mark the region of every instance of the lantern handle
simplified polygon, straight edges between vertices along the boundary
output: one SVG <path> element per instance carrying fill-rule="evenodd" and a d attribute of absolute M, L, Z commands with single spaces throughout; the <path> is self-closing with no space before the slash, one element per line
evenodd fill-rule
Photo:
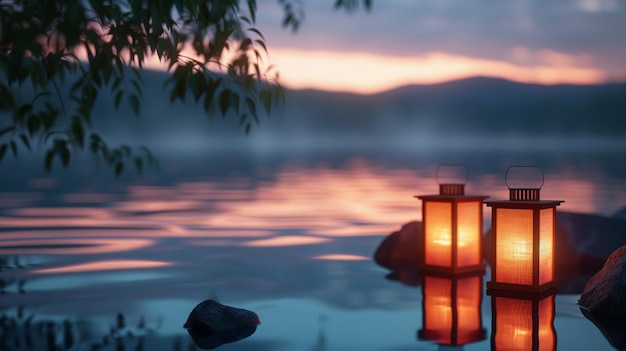
<path fill-rule="evenodd" d="M 441 185 L 444 184 L 461 184 L 465 185 L 467 183 L 469 176 L 467 168 L 461 164 L 448 163 L 438 164 L 436 171 L 436 175 L 437 183 Z M 451 182 L 446 180 L 452 179 L 453 178 L 457 181 Z"/>
<path fill-rule="evenodd" d="M 538 170 L 541 175 L 541 181 L 538 187 L 536 188 L 528 188 L 531 189 L 541 189 L 544 184 L 545 175 L 544 175 L 543 171 L 540 166 L 519 165 L 513 165 L 508 167 L 506 172 L 505 175 L 505 185 L 510 189 L 520 189 L 518 188 L 512 188 L 510 184 L 509 183 L 509 173 L 510 173 L 512 169 L 530 169 L 532 168 Z"/>

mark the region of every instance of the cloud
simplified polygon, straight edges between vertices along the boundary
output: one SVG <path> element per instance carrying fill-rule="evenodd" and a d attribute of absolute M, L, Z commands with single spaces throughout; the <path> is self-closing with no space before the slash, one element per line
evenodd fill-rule
<path fill-rule="evenodd" d="M 577 3 L 578 8 L 582 11 L 595 13 L 597 12 L 614 11 L 619 9 L 619 3 L 615 0 L 578 0 Z"/>
<path fill-rule="evenodd" d="M 298 34 L 282 29 L 276 19 L 281 10 L 274 0 L 260 0 L 259 5 L 259 27 L 265 35 L 272 56 L 287 51 L 305 56 L 305 52 L 334 52 L 338 54 L 367 54 L 403 60 L 416 59 L 440 52 L 451 57 L 463 57 L 539 69 L 535 76 L 555 76 L 545 73 L 547 67 L 564 66 L 568 69 L 577 69 L 578 74 L 587 69 L 604 73 L 604 77 L 618 77 L 624 74 L 623 61 L 626 56 L 626 47 L 623 43 L 623 35 L 626 31 L 626 4 L 615 0 L 490 1 L 484 0 L 463 1 L 441 0 L 405 1 L 375 1 L 371 12 L 360 11 L 350 14 L 333 11 L 331 0 L 305 2 L 306 18 Z"/>

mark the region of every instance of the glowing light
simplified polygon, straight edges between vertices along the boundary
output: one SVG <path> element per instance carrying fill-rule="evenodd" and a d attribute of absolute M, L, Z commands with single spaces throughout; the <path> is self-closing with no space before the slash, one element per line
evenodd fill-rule
<path fill-rule="evenodd" d="M 324 238 L 305 236 L 297 236 L 283 236 L 266 239 L 256 240 L 247 242 L 243 244 L 244 246 L 261 247 L 273 247 L 290 246 L 309 245 L 323 243 L 328 241 L 331 239 Z"/>
<path fill-rule="evenodd" d="M 433 243 L 440 245 L 447 246 L 452 246 L 452 237 L 450 233 L 450 230 L 446 228 L 439 231 L 438 232 L 435 239 L 434 238 Z M 471 239 L 470 235 L 463 228 L 459 228 L 459 233 L 457 241 L 457 245 L 460 247 L 468 246 L 468 239 Z"/>
<path fill-rule="evenodd" d="M 531 258 L 532 252 L 527 242 L 523 240 L 519 240 L 517 241 L 513 241 L 511 245 L 511 254 L 506 256 L 516 260 L 528 260 Z"/>
<path fill-rule="evenodd" d="M 50 238 L 39 238 L 28 240 L 4 240 L 0 241 L 0 254 L 53 254 L 64 255 L 87 254 L 95 254 L 138 250 L 155 244 L 153 239 L 120 239 L 119 237 L 115 239 L 97 238 L 81 238 L 67 239 L 56 237 Z"/>
<path fill-rule="evenodd" d="M 344 261 L 366 261 L 371 259 L 368 257 L 358 255 L 344 254 L 328 254 L 324 255 L 314 256 L 313 259 L 323 260 Z"/>
<path fill-rule="evenodd" d="M 456 195 L 448 194 L 417 196 L 423 203 L 423 224 L 424 242 L 423 265 L 422 269 L 439 271 L 443 273 L 457 273 L 473 271 L 483 271 L 481 242 L 482 232 L 482 200 L 486 199 L 482 196 L 465 196 L 462 191 Z"/>
<path fill-rule="evenodd" d="M 82 272 L 106 271 L 111 270 L 120 270 L 141 269 L 162 267 L 171 265 L 171 263 L 159 261 L 133 260 L 107 260 L 105 261 L 100 261 L 54 268 L 35 270 L 34 273 L 43 274 L 75 273 Z"/>
<path fill-rule="evenodd" d="M 451 246 L 452 244 L 452 238 L 449 230 L 447 228 L 442 230 L 437 231 L 437 232 L 432 241 L 435 244 L 445 246 Z"/>

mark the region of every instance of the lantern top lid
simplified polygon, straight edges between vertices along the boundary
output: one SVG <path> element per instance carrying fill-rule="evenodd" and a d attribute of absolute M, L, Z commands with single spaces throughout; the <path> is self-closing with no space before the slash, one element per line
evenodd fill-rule
<path fill-rule="evenodd" d="M 468 172 L 464 165 L 457 164 L 439 164 L 436 170 L 436 177 L 438 185 L 466 185 L 468 178 Z"/>
<path fill-rule="evenodd" d="M 468 179 L 468 171 L 463 165 L 457 164 L 439 164 L 436 171 L 436 178 L 439 185 L 439 191 L 440 195 L 465 195 L 465 185 Z"/>
<path fill-rule="evenodd" d="M 435 195 L 414 196 L 423 200 L 437 200 L 446 201 L 446 199 L 455 199 L 468 201 L 483 200 L 487 198 L 487 196 L 472 195 L 465 195 L 465 185 L 468 179 L 468 172 L 464 165 L 456 164 L 438 164 L 436 172 L 436 178 L 439 185 L 439 194 Z"/>
<path fill-rule="evenodd" d="M 490 206 L 497 204 L 501 205 L 507 203 L 525 203 L 531 206 L 550 207 L 557 206 L 564 201 L 558 200 L 540 200 L 540 190 L 544 183 L 544 174 L 540 167 L 536 166 L 509 166 L 505 175 L 505 183 L 509 190 L 509 201 L 490 201 L 486 204 Z"/>
<path fill-rule="evenodd" d="M 509 188 L 510 200 L 513 201 L 540 201 L 540 190 L 544 183 L 544 174 L 540 167 L 536 166 L 509 166 L 505 174 L 505 185 Z"/>

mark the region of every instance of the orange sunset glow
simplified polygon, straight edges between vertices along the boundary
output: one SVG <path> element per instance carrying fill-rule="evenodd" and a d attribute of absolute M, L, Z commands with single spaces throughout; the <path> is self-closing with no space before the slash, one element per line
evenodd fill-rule
<path fill-rule="evenodd" d="M 168 266 L 170 263 L 157 261 L 135 260 L 108 260 L 106 261 L 100 261 L 61 267 L 36 270 L 34 273 L 47 274 L 70 273 L 117 270 L 141 269 L 161 267 Z"/>
<path fill-rule="evenodd" d="M 602 70 L 593 66 L 591 59 L 584 55 L 569 55 L 546 49 L 532 53 L 522 47 L 511 48 L 511 61 L 502 61 L 449 54 L 444 52 L 433 52 L 415 57 L 351 52 L 317 50 L 313 51 L 296 50 L 285 48 L 270 48 L 265 66 L 273 66 L 278 74 L 280 83 L 290 89 L 311 89 L 369 94 L 376 93 L 407 85 L 436 84 L 458 79 L 480 76 L 502 78 L 518 82 L 549 85 L 554 84 L 597 84 L 606 83 L 610 77 Z M 164 69 L 161 63 L 154 59 L 146 64 L 148 68 L 160 70 Z M 533 64 L 526 64 L 532 58 Z"/>
<path fill-rule="evenodd" d="M 426 55 L 413 57 L 388 56 L 376 54 L 317 51 L 308 52 L 285 49 L 273 49 L 270 58 L 280 73 L 281 81 L 285 86 L 295 89 L 308 88 L 335 91 L 347 91 L 366 94 L 379 92 L 405 85 L 418 84 L 433 84 L 475 76 L 485 76 L 502 78 L 525 83 L 550 84 L 596 84 L 606 82 L 607 78 L 603 71 L 592 66 L 584 56 L 570 56 L 547 50 L 536 54 L 542 63 L 538 65 L 527 66 L 523 65 L 522 49 L 518 48 L 511 54 L 521 62 L 509 62 L 453 55 L 442 52 L 434 52 Z"/>

